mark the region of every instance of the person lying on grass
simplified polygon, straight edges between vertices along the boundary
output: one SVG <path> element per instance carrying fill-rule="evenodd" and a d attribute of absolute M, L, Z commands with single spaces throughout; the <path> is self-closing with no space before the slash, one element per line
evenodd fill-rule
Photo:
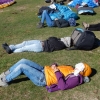
<path fill-rule="evenodd" d="M 10 82 L 22 74 L 22 73 L 26 75 L 35 85 L 40 86 L 46 86 L 47 91 L 50 92 L 56 91 L 59 90 L 65 90 L 73 88 L 84 83 L 85 82 L 89 82 L 89 78 L 88 77 L 92 72 L 92 71 L 89 65 L 85 63 L 79 63 L 75 65 L 75 68 L 71 67 L 73 66 L 65 65 L 59 65 L 56 63 L 54 63 L 50 66 L 46 66 L 44 67 L 38 64 L 27 59 L 24 59 L 24 58 L 20 60 L 6 71 L 1 74 L 0 77 L 0 86 L 5 87 L 9 85 L 9 81 Z"/>
<path fill-rule="evenodd" d="M 43 41 L 41 40 L 32 40 L 24 41 L 21 43 L 15 45 L 13 44 L 9 45 L 6 43 L 2 44 L 2 46 L 6 51 L 8 54 L 22 52 L 28 51 L 31 52 L 44 52 L 42 51 L 47 52 L 52 52 L 57 50 L 61 50 L 71 46 L 72 45 L 71 41 L 71 37 L 65 37 L 61 38 L 53 37 L 49 37 L 48 39 Z"/>
<path fill-rule="evenodd" d="M 46 21 L 47 26 L 50 27 L 57 27 L 61 28 L 64 27 L 68 27 L 69 25 L 68 21 L 64 19 L 60 19 L 60 20 L 57 19 L 53 20 L 51 19 L 49 14 L 47 10 L 43 10 L 41 17 L 41 21 L 38 23 L 37 28 L 43 28 L 44 26 L 44 21 Z"/>
<path fill-rule="evenodd" d="M 41 18 L 41 21 L 38 23 L 37 28 L 41 28 L 45 27 L 44 22 L 46 21 L 47 26 L 50 27 L 59 27 L 60 28 L 72 26 L 76 26 L 76 22 L 74 18 L 70 18 L 68 21 L 64 19 L 63 20 L 63 15 L 62 18 L 58 19 L 59 18 L 55 18 L 54 20 L 51 19 L 49 14 L 47 10 L 43 10 Z"/>
<path fill-rule="evenodd" d="M 87 30 L 94 31 L 100 31 L 100 23 L 93 24 L 89 24 L 89 23 L 84 22 L 82 23 L 83 27 Z"/>

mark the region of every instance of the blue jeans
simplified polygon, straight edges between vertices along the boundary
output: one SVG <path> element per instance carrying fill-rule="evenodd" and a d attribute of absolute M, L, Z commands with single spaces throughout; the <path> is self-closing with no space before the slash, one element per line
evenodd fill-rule
<path fill-rule="evenodd" d="M 47 11 L 48 10 L 43 10 L 41 21 L 41 23 L 45 23 L 43 22 L 46 21 L 47 25 L 50 27 L 54 26 L 54 22 L 50 17 Z"/>
<path fill-rule="evenodd" d="M 9 82 L 11 81 L 23 73 L 36 85 L 39 86 L 45 86 L 46 84 L 46 82 L 44 72 L 44 67 L 43 67 L 36 63 L 26 59 L 22 59 L 19 61 L 10 68 L 9 71 L 10 72 L 6 77 L 6 81 Z"/>
<path fill-rule="evenodd" d="M 43 48 L 40 40 L 31 40 L 27 41 L 23 41 L 22 43 L 14 45 L 9 45 L 10 49 L 15 53 L 20 52 L 30 51 L 37 52 L 42 52 L 43 50 Z"/>

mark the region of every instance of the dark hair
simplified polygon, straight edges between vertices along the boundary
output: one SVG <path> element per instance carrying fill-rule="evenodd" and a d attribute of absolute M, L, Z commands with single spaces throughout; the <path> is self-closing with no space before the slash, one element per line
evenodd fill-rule
<path fill-rule="evenodd" d="M 56 63 L 51 64 L 57 66 L 59 65 Z"/>
<path fill-rule="evenodd" d="M 50 0 L 45 0 L 46 3 L 50 3 L 52 1 Z"/>

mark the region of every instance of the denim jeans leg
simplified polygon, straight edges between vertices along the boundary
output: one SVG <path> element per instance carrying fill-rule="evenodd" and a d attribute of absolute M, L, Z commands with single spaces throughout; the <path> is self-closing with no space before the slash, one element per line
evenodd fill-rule
<path fill-rule="evenodd" d="M 47 10 L 44 10 L 42 14 L 41 24 L 42 23 L 44 23 L 45 19 L 47 24 L 50 28 L 51 27 L 53 26 L 53 24 L 52 26 L 53 22 L 49 15 Z"/>
<path fill-rule="evenodd" d="M 46 84 L 44 72 L 42 70 L 38 70 L 38 69 L 32 67 L 25 64 L 20 64 L 15 68 L 14 68 L 12 72 L 6 76 L 7 83 L 8 82 L 10 82 L 11 81 L 20 75 L 22 74 L 20 73 L 24 73 L 35 85 L 40 86 L 45 86 Z"/>
<path fill-rule="evenodd" d="M 10 50 L 13 50 L 14 53 L 27 51 L 40 52 L 44 51 L 43 50 L 43 48 L 40 40 L 28 40 L 30 41 L 25 41 L 19 44 L 13 45 L 8 46 L 12 49 Z"/>
<path fill-rule="evenodd" d="M 24 58 L 20 60 L 15 64 L 11 67 L 10 67 L 9 71 L 12 72 L 17 66 L 21 64 L 25 64 L 32 67 L 37 69 L 41 71 L 42 69 L 43 71 L 44 67 L 30 60 Z"/>

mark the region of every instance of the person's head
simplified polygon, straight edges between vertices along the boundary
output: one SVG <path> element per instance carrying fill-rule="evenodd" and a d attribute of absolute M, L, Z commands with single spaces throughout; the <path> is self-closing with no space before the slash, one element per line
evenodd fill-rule
<path fill-rule="evenodd" d="M 57 68 L 58 64 L 56 63 L 54 63 L 50 66 L 56 66 Z"/>
<path fill-rule="evenodd" d="M 52 1 L 50 0 L 45 0 L 46 3 L 50 3 Z"/>
<path fill-rule="evenodd" d="M 83 76 L 86 77 L 90 76 L 91 72 L 92 74 L 92 69 L 91 68 L 88 64 L 84 63 L 79 63 L 75 65 L 74 74 L 74 75 L 78 75 L 79 73 Z"/>
<path fill-rule="evenodd" d="M 71 37 L 65 37 L 61 38 L 61 40 L 65 45 L 66 47 L 70 47 L 71 45 Z"/>

